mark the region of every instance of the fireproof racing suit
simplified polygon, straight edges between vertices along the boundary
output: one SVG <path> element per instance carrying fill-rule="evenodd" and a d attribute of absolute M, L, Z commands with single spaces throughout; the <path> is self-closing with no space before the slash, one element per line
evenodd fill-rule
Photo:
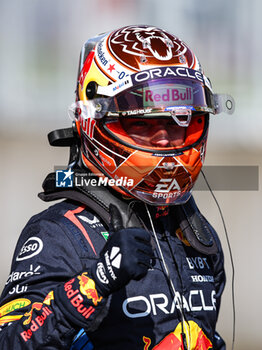
<path fill-rule="evenodd" d="M 167 276 L 155 239 L 152 235 L 152 242 L 154 253 L 151 266 L 145 276 L 139 280 L 132 280 L 123 288 L 106 297 L 99 295 L 92 280 L 88 277 L 93 265 L 111 233 L 95 211 L 76 201 L 65 200 L 50 207 L 46 210 L 30 219 L 19 238 L 14 254 L 10 273 L 1 297 L 0 310 L 0 350 L 21 349 L 97 349 L 131 350 L 146 349 L 183 349 L 182 330 L 186 335 L 188 349 L 225 349 L 224 343 L 215 330 L 225 278 L 222 249 L 217 235 L 211 226 L 205 221 L 212 233 L 212 238 L 217 248 L 215 253 L 206 254 L 192 247 L 191 243 L 184 235 L 175 218 L 176 207 L 154 207 L 148 206 L 159 242 L 170 276 Z M 140 205 L 136 214 L 143 218 L 146 227 L 152 233 L 152 229 L 144 206 Z M 111 265 L 117 266 L 117 253 L 109 257 Z M 170 280 L 172 280 L 175 291 L 170 288 Z"/>

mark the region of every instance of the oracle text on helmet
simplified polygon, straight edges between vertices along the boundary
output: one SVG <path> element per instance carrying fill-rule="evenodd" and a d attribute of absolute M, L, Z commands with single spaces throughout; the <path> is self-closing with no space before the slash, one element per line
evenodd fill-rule
<path fill-rule="evenodd" d="M 133 83 L 138 83 L 157 78 L 166 78 L 170 77 L 191 78 L 189 79 L 197 80 L 203 83 L 204 81 L 203 75 L 199 72 L 189 68 L 181 67 L 163 67 L 159 68 L 155 68 L 148 70 L 139 72 L 136 74 L 132 76 Z"/>

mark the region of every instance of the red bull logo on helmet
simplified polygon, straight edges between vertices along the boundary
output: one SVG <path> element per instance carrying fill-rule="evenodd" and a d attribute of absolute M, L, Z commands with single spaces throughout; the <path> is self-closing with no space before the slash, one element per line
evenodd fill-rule
<path fill-rule="evenodd" d="M 98 294 L 95 286 L 95 282 L 90 278 L 87 276 L 87 272 L 83 272 L 80 276 L 76 277 L 79 279 L 80 291 L 82 294 L 87 296 L 87 298 L 92 300 L 94 305 L 96 306 L 102 299 L 102 296 L 98 297 Z"/>
<path fill-rule="evenodd" d="M 150 88 L 145 88 L 143 92 L 143 96 L 144 106 L 153 106 L 158 103 L 163 104 L 163 102 L 165 106 L 170 106 L 184 104 L 189 104 L 189 105 L 193 103 L 193 91 L 191 87 L 184 85 L 175 85 L 171 86 L 167 85 L 163 85 L 159 86 L 153 86 Z"/>
<path fill-rule="evenodd" d="M 212 344 L 201 328 L 200 328 L 196 322 L 192 321 L 187 321 L 189 322 L 184 322 L 183 327 L 184 332 L 186 336 L 186 339 L 188 350 L 208 350 L 213 348 Z M 152 348 L 150 348 L 151 343 L 151 339 L 146 337 L 142 337 L 145 344 L 144 350 L 184 350 L 182 339 L 182 326 L 180 322 L 174 331 L 167 335 L 160 343 L 156 345 Z"/>

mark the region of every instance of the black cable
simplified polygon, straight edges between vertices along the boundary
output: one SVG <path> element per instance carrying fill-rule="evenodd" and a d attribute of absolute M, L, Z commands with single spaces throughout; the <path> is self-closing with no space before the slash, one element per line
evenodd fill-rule
<path fill-rule="evenodd" d="M 235 271 L 233 257 L 232 251 L 228 235 L 228 233 L 222 211 L 218 202 L 211 188 L 203 171 L 201 169 L 201 173 L 213 198 L 216 204 L 219 211 L 220 215 L 222 221 L 226 239 L 230 256 L 231 265 L 232 271 L 232 298 L 232 304 L 233 320 L 232 341 L 232 350 L 234 349 L 235 339 L 236 318 L 235 301 L 235 287 L 234 289 L 235 283 Z"/>
<path fill-rule="evenodd" d="M 159 253 L 162 261 L 163 269 L 163 271 L 167 279 L 169 286 L 174 297 L 175 299 L 176 297 L 176 289 L 173 282 L 171 278 L 170 272 L 166 262 L 157 236 L 154 224 L 147 204 L 145 203 L 146 212 L 147 212 L 150 223 L 152 230 L 153 235 L 158 249 L 158 255 Z M 184 323 L 187 322 L 186 319 L 183 309 L 183 303 L 182 299 L 178 298 L 179 307 L 178 311 L 179 310 L 181 318 L 181 334 L 183 346 L 183 350 L 188 350 L 187 341 L 186 336 L 184 330 Z"/>
<path fill-rule="evenodd" d="M 175 258 L 175 254 L 173 253 L 172 249 L 168 236 L 171 237 L 171 235 L 167 235 L 166 233 L 166 229 L 165 229 L 163 234 L 164 234 L 165 241 L 166 241 L 172 258 L 173 262 L 176 267 L 176 271 L 177 271 L 180 282 L 181 287 L 181 300 L 182 300 L 183 296 L 183 280 L 181 274 L 180 274 L 177 262 Z M 181 326 L 181 335 L 183 346 L 183 350 L 187 350 L 188 349 L 186 335 L 184 331 L 184 323 L 182 319 Z M 188 325 L 190 327 L 188 322 L 184 313 L 183 314 L 185 323 L 186 321 Z M 180 303 L 180 307 L 182 311 L 183 304 L 183 301 L 182 301 Z"/>

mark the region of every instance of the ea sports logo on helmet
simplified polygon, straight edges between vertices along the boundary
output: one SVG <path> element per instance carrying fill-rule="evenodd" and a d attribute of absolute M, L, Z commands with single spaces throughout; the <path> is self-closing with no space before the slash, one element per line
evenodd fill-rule
<path fill-rule="evenodd" d="M 185 65 L 189 67 L 193 67 L 195 60 L 191 52 L 183 42 L 167 32 L 152 26 L 127 26 L 116 31 L 108 38 L 108 47 L 115 58 L 129 67 L 136 70 L 141 69 L 140 64 L 175 65 Z"/>

